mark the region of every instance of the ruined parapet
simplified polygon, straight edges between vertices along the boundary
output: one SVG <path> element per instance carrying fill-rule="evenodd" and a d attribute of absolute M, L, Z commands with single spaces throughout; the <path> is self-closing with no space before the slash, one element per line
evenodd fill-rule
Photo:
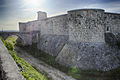
<path fill-rule="evenodd" d="M 1 40 L 0 38 L 0 72 L 1 72 L 0 76 L 0 80 L 26 80 L 22 75 L 20 72 L 20 70 L 12 57 L 9 53 L 7 49 L 4 45 L 2 41 Z"/>
<path fill-rule="evenodd" d="M 104 39 L 104 19 L 103 21 L 104 17 L 103 18 L 104 14 L 104 10 L 100 9 L 79 9 L 81 10 L 76 10 L 68 11 L 68 18 L 69 22 L 68 20 L 69 30 L 69 39 L 70 41 L 81 42 L 102 42 L 106 41 Z"/>
<path fill-rule="evenodd" d="M 36 13 L 38 13 L 38 20 L 45 19 L 47 18 L 47 13 L 45 12 L 40 11 Z"/>
<path fill-rule="evenodd" d="M 23 23 L 19 22 L 19 32 L 26 32 L 26 23 Z"/>

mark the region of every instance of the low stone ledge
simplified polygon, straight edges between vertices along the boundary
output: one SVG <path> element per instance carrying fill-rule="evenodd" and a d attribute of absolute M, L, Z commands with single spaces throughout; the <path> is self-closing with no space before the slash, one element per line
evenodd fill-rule
<path fill-rule="evenodd" d="M 7 49 L 4 45 L 2 41 L 1 40 L 0 38 L 0 64 L 1 62 L 0 67 L 0 73 L 1 71 L 0 77 L 4 78 L 2 79 L 5 80 L 26 80 L 22 75 L 20 72 L 18 67 L 14 60 L 9 53 Z"/>

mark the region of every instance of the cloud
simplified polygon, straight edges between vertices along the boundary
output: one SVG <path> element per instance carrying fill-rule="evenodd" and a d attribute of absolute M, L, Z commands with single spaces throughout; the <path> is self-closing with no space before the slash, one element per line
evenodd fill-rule
<path fill-rule="evenodd" d="M 85 8 L 98 8 L 105 9 L 105 11 L 110 12 L 118 12 L 116 13 L 120 12 L 120 1 L 116 1 L 118 2 L 108 2 L 104 3 L 90 4 L 89 5 L 82 7 Z"/>
<path fill-rule="evenodd" d="M 0 0 L 0 25 L 7 26 L 12 26 L 16 27 L 15 29 L 17 28 L 18 30 L 18 22 L 21 21 L 25 21 L 37 19 L 37 11 L 44 11 L 48 13 L 48 16 L 54 16 L 64 14 L 68 13 L 67 12 L 67 11 L 75 9 L 88 8 L 101 8 L 106 10 L 104 11 L 111 12 L 120 12 L 120 1 L 118 0 L 56 0 L 58 1 L 54 0 L 45 0 L 45 2 L 39 6 L 34 6 L 30 5 L 30 6 L 25 4 L 23 1 L 24 0 Z M 12 27 L 11 29 L 13 29 Z"/>

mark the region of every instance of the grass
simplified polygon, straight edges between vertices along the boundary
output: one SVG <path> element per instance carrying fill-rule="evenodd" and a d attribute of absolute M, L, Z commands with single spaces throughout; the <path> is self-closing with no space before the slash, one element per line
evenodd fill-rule
<path fill-rule="evenodd" d="M 16 36 L 9 36 L 5 41 L 12 44 L 13 45 L 17 44 L 16 43 L 16 41 L 18 37 Z"/>
<path fill-rule="evenodd" d="M 16 41 L 18 37 L 16 36 L 12 36 L 8 37 L 4 42 L 4 39 L 1 38 L 3 37 L 0 37 L 4 43 L 8 50 L 11 55 L 17 64 L 21 71 L 21 73 L 26 79 L 27 80 L 49 80 L 47 76 L 41 73 L 40 73 L 34 68 L 23 59 L 19 57 L 18 56 L 15 51 L 14 49 L 16 48 L 13 48 L 16 43 Z"/>
<path fill-rule="evenodd" d="M 32 46 L 28 46 L 20 47 L 29 53 L 33 56 L 43 61 L 49 65 L 50 65 L 55 68 L 58 69 L 63 72 L 70 76 L 71 76 L 76 79 L 79 80 L 114 80 L 118 79 L 119 80 L 120 78 L 120 67 L 119 67 L 116 69 L 109 71 L 105 71 L 107 72 L 103 71 L 89 70 L 82 70 L 78 68 L 74 68 L 74 67 L 72 68 L 63 66 L 59 64 L 55 61 L 55 57 L 48 54 L 40 50 L 38 50 L 36 46 L 38 45 L 34 44 Z"/>
<path fill-rule="evenodd" d="M 36 46 L 36 44 L 31 45 L 33 46 L 23 46 L 21 47 L 20 45 L 21 49 L 22 49 L 29 53 L 30 55 L 34 56 L 34 57 L 39 59 L 40 60 L 41 60 L 49 65 L 50 65 L 55 68 L 61 70 L 59 71 L 67 72 L 70 68 L 71 67 L 66 67 L 61 65 L 55 61 L 55 58 L 57 57 L 53 56 L 52 56 L 42 51 L 37 49 Z"/>
<path fill-rule="evenodd" d="M 42 74 L 41 74 L 36 70 L 29 64 L 23 59 L 17 56 L 15 52 L 13 51 L 9 51 L 12 56 L 21 69 L 21 74 L 28 80 L 48 80 L 46 76 Z"/>

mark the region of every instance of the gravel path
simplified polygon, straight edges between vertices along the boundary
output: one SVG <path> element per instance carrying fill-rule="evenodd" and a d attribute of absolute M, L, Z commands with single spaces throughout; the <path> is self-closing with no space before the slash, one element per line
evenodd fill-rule
<path fill-rule="evenodd" d="M 30 64 L 35 67 L 38 71 L 47 73 L 49 77 L 50 77 L 54 80 L 77 80 L 75 79 L 74 79 L 70 76 L 69 76 L 62 72 L 48 65 L 42 61 L 39 60 L 30 55 L 25 51 L 21 49 L 18 47 L 16 47 L 16 52 L 18 53 L 19 57 L 23 58 L 24 59 Z"/>

